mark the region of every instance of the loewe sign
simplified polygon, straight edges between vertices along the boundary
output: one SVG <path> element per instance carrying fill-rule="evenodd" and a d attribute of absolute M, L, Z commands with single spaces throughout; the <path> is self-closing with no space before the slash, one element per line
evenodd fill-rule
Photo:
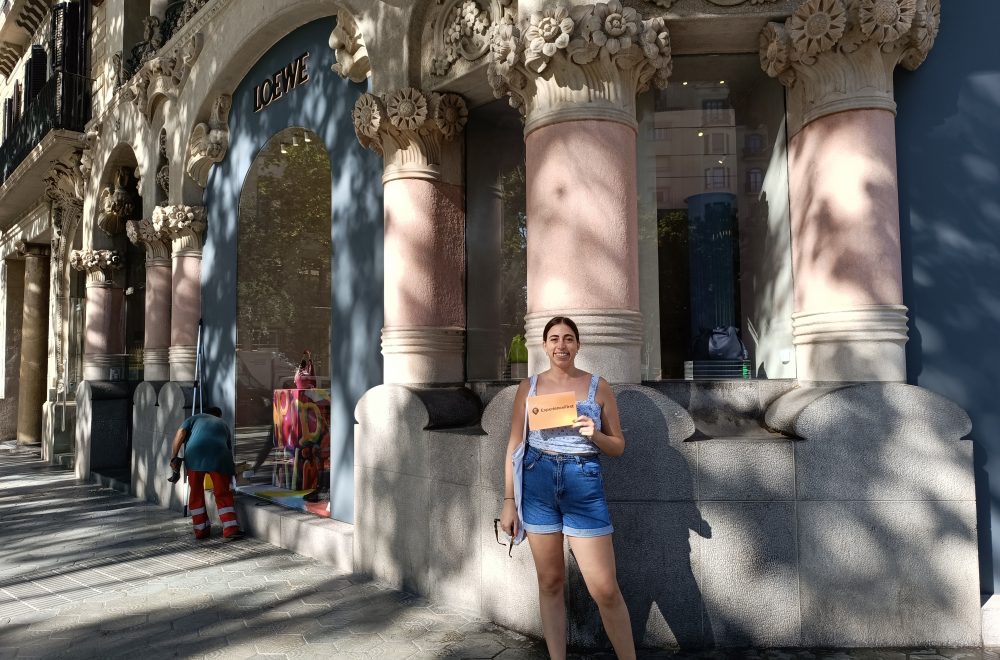
<path fill-rule="evenodd" d="M 299 86 L 308 83 L 310 79 L 308 74 L 307 61 L 310 55 L 307 51 L 255 87 L 254 98 L 254 113 L 258 112 L 265 108 L 275 101 Z"/>

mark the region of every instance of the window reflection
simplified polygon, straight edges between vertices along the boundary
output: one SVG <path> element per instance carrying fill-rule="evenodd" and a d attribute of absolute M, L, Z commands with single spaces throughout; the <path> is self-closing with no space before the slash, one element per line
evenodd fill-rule
<path fill-rule="evenodd" d="M 666 90 L 648 92 L 639 99 L 639 157 L 640 265 L 646 333 L 643 368 L 645 378 L 702 378 L 795 377 L 791 356 L 791 271 L 788 229 L 783 89 L 761 72 L 756 56 L 677 57 L 671 83 Z"/>
<path fill-rule="evenodd" d="M 272 390 L 292 386 L 304 350 L 311 351 L 316 376 L 323 386 L 329 383 L 329 365 L 331 277 L 331 168 L 328 153 L 316 134 L 301 128 L 289 128 L 275 135 L 258 154 L 244 182 L 240 200 L 237 270 L 237 426 L 266 425 L 272 422 Z"/>
<path fill-rule="evenodd" d="M 488 157 L 470 158 L 467 167 L 467 287 L 468 293 L 467 376 L 469 380 L 491 380 L 521 378 L 527 376 L 527 352 L 522 350 L 527 287 L 526 245 L 527 223 L 525 192 L 525 155 L 522 124 L 518 113 L 503 101 L 497 101 L 473 110 L 466 131 L 467 149 L 469 154 L 488 154 Z"/>

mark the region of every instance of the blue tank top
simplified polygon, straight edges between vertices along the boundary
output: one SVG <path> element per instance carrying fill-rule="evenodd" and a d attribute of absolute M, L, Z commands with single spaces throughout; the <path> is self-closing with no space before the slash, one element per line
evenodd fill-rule
<path fill-rule="evenodd" d="M 591 441 L 579 433 L 578 429 L 570 426 L 528 431 L 528 446 L 544 451 L 549 451 L 567 454 L 595 454 L 600 452 L 599 448 Z M 596 400 L 596 393 L 599 381 L 599 375 L 592 375 L 587 399 L 576 403 L 578 415 L 586 415 L 595 421 L 595 430 L 601 431 L 601 406 Z M 537 376 L 531 376 L 528 396 L 535 396 L 537 387 Z"/>

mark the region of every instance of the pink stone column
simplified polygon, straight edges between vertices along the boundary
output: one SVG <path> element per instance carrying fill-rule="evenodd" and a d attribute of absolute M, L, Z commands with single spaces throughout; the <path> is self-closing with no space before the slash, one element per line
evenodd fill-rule
<path fill-rule="evenodd" d="M 398 178 L 387 181 L 384 188 L 385 237 L 384 242 L 384 319 L 383 340 L 384 368 L 387 382 L 423 383 L 461 382 L 464 374 L 463 344 L 466 321 L 465 298 L 465 238 L 464 187 L 430 179 Z"/>
<path fill-rule="evenodd" d="M 636 163 L 636 129 L 622 122 L 594 120 L 572 120 L 543 126 L 526 135 L 527 219 L 527 303 L 526 330 L 529 349 L 529 372 L 536 373 L 548 367 L 541 345 L 543 325 L 554 315 L 571 316 L 581 329 L 579 367 L 601 374 L 613 382 L 637 382 L 640 378 L 640 353 L 642 338 L 642 318 L 639 310 Z"/>
<path fill-rule="evenodd" d="M 83 380 L 92 381 L 122 380 L 126 378 L 126 366 L 124 326 L 124 289 L 114 279 L 114 272 L 122 268 L 122 254 L 113 250 L 88 250 L 73 251 L 70 260 L 71 267 L 86 272 L 86 311 L 84 333 L 83 368 Z"/>
<path fill-rule="evenodd" d="M 143 368 L 145 381 L 164 381 L 170 379 L 169 363 L 172 293 L 172 280 L 170 251 L 165 234 L 148 219 L 130 221 L 125 225 L 129 240 L 134 244 L 143 246 L 145 250 L 145 290 Z"/>
<path fill-rule="evenodd" d="M 172 257 L 169 365 L 170 381 L 191 382 L 195 381 L 198 329 L 201 313 L 201 275 L 202 237 L 207 225 L 207 216 L 204 207 L 180 205 L 156 206 L 152 220 L 152 228 L 171 241 Z"/>
<path fill-rule="evenodd" d="M 364 94 L 357 101 L 353 115 L 356 132 L 361 143 L 384 157 L 384 326 L 382 331 L 383 377 L 384 383 L 430 384 L 462 383 L 465 375 L 466 294 L 465 289 L 465 195 L 462 133 L 468 114 L 464 100 L 456 94 L 426 93 L 414 88 L 403 88 L 380 95 Z"/>
<path fill-rule="evenodd" d="M 913 71 L 922 64 L 934 44 L 940 24 L 940 3 L 928 2 L 909 7 L 907 14 L 842 12 L 831 20 L 829 3 L 804 2 L 783 23 L 769 22 L 759 34 L 760 60 L 763 70 L 786 86 L 786 124 L 789 135 L 789 192 L 795 311 L 792 320 L 797 378 L 804 383 L 875 381 L 906 381 L 907 308 L 903 306 L 895 134 L 893 76 L 897 64 Z"/>
<path fill-rule="evenodd" d="M 789 161 L 792 262 L 795 287 L 795 312 L 793 320 L 799 380 L 809 381 L 905 381 L 906 309 L 903 305 L 894 116 L 884 109 L 858 109 L 827 115 L 808 123 L 790 140 Z"/>

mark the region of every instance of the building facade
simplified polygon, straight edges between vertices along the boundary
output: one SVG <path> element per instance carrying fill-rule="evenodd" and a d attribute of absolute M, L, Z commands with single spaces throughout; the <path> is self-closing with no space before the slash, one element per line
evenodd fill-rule
<path fill-rule="evenodd" d="M 119 478 L 139 497 L 176 507 L 180 498 L 165 482 L 169 438 L 198 402 L 219 405 L 236 428 L 237 453 L 263 481 L 244 491 L 338 520 L 340 564 L 480 613 L 519 630 L 539 634 L 530 556 L 498 547 L 490 527 L 502 498 L 500 478 L 516 378 L 546 368 L 539 335 L 548 317 L 567 313 L 581 326 L 580 365 L 615 383 L 630 451 L 606 466 L 620 576 L 639 640 L 648 645 L 979 645 L 994 629 L 979 595 L 994 593 L 988 488 L 991 409 L 954 383 L 982 365 L 970 352 L 957 370 L 927 342 L 955 295 L 933 285 L 968 262 L 963 246 L 994 250 L 996 149 L 948 152 L 969 170 L 983 235 L 960 242 L 962 223 L 932 194 L 931 146 L 966 131 L 995 137 L 996 60 L 984 74 L 940 33 L 941 0 L 439 0 L 435 2 L 180 0 L 7 3 L 0 18 L 5 107 L 0 223 L 3 228 L 5 373 L 0 411 L 5 434 L 45 446 L 46 455 L 72 454 L 77 475 Z M 599 620 L 580 587 L 570 595 L 571 638 L 582 646 L 600 646 Z M 960 113 L 939 130 L 927 117 L 928 97 L 957 69 L 969 83 L 952 94 Z M 944 24 L 980 23 L 985 7 L 948 6 Z M 63 110 L 78 78 L 88 91 L 70 114 Z M 972 328 L 991 299 L 985 291 L 964 320 Z M 951 255 L 930 247 L 948 239 Z"/>

